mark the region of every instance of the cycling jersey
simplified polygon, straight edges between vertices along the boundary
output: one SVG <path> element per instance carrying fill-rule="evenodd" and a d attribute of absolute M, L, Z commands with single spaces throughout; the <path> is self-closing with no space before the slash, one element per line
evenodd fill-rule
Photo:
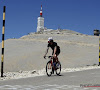
<path fill-rule="evenodd" d="M 53 49 L 52 55 L 53 55 L 55 47 L 57 47 L 56 55 L 59 55 L 60 51 L 60 47 L 58 46 L 56 42 L 53 42 L 52 46 L 51 44 L 46 45 L 48 46 L 46 47 L 51 47 L 52 51 Z"/>

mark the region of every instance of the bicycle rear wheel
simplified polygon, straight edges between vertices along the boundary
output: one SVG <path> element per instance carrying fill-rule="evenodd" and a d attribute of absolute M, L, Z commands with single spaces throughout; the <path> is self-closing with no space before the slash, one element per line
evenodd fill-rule
<path fill-rule="evenodd" d="M 47 61 L 46 68 L 46 72 L 48 76 L 51 76 L 52 74 L 52 68 L 51 61 L 49 61 L 48 63 Z"/>
<path fill-rule="evenodd" d="M 58 63 L 56 65 L 56 74 L 59 75 L 60 75 L 61 71 L 61 64 L 59 60 Z"/>

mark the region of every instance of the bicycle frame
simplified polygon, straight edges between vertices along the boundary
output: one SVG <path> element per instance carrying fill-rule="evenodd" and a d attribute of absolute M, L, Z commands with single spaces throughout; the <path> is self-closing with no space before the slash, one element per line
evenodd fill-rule
<path fill-rule="evenodd" d="M 51 65 L 55 71 L 56 66 L 55 68 L 54 62 L 55 63 L 57 62 L 53 60 L 52 56 L 46 56 L 51 59 L 48 61 L 52 64 Z"/>

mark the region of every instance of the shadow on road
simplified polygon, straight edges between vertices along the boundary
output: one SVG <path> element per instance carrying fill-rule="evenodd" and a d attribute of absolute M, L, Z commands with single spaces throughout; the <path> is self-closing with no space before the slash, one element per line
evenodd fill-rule
<path fill-rule="evenodd" d="M 60 76 L 60 77 L 65 75 L 50 75 L 52 76 L 46 76 L 49 77 L 56 77 L 54 76 L 59 77 Z"/>

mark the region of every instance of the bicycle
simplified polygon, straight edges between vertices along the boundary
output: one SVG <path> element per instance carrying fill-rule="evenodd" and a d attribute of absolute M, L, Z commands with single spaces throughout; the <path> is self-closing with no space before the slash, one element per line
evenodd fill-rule
<path fill-rule="evenodd" d="M 54 74 L 54 70 L 56 73 L 56 75 L 60 75 L 61 71 L 61 65 L 60 61 L 56 62 L 52 57 L 53 56 L 45 56 L 48 57 L 50 60 L 47 62 L 46 67 L 46 72 L 48 76 L 52 76 L 50 75 Z"/>

